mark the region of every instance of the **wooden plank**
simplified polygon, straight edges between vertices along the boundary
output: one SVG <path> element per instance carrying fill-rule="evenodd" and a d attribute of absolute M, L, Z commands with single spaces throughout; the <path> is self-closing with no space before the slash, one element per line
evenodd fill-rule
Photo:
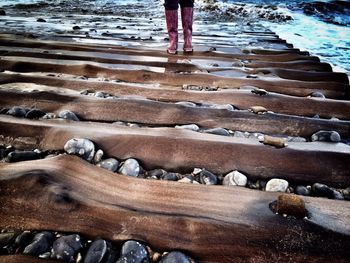
<path fill-rule="evenodd" d="M 145 242 L 158 251 L 166 251 L 174 249 L 180 249 L 199 261 L 212 262 L 225 262 L 230 261 L 239 262 L 272 261 L 287 257 L 295 262 L 334 260 L 338 262 L 349 260 L 350 230 L 349 217 L 350 206 L 348 202 L 305 197 L 306 207 L 310 214 L 308 219 L 285 218 L 272 212 L 268 204 L 277 199 L 278 193 L 269 193 L 236 187 L 214 187 L 187 185 L 171 182 L 146 180 L 117 175 L 89 164 L 76 157 L 70 156 L 60 156 L 55 158 L 14 164 L 0 164 L 0 200 L 1 206 L 0 227 L 35 229 L 51 229 L 85 234 L 89 236 L 99 236 L 119 243 L 127 239 L 135 239 Z M 68 197 L 62 201 L 61 195 Z"/>
<path fill-rule="evenodd" d="M 255 140 L 204 134 L 185 130 L 164 128 L 132 128 L 96 123 L 91 123 L 56 121 L 36 121 L 0 116 L 0 132 L 3 141 L 20 148 L 51 150 L 62 150 L 65 143 L 72 138 L 88 138 L 95 142 L 106 154 L 123 160 L 132 157 L 140 160 L 144 168 L 149 170 L 161 167 L 169 171 L 190 172 L 196 167 L 202 167 L 218 174 L 225 174 L 233 170 L 239 170 L 253 178 L 260 178 L 265 180 L 271 178 L 283 178 L 291 182 L 308 184 L 318 182 L 337 187 L 347 187 L 350 183 L 350 178 L 348 172 L 350 168 L 350 151 L 348 146 L 343 144 L 315 143 L 289 143 L 288 147 L 280 149 L 262 144 Z"/>

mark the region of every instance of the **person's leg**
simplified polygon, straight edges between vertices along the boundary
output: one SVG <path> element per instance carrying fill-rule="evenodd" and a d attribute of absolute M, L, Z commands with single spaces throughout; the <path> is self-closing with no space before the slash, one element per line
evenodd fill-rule
<path fill-rule="evenodd" d="M 185 52 L 193 52 L 192 39 L 192 35 L 193 15 L 193 10 L 194 0 L 180 0 L 181 11 L 182 23 L 184 39 L 184 44 L 183 48 Z"/>
<path fill-rule="evenodd" d="M 164 7 L 165 5 L 165 12 L 167 28 L 168 33 L 169 37 L 169 44 L 167 50 L 167 52 L 171 54 L 175 54 L 177 53 L 178 41 L 178 6 L 179 0 L 165 0 Z"/>

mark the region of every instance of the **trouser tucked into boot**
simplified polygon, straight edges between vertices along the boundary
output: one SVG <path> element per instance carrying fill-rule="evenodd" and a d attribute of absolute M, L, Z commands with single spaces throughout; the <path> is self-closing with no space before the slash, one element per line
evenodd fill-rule
<path fill-rule="evenodd" d="M 193 13 L 193 8 L 194 0 L 165 0 L 164 7 L 165 5 L 165 13 L 166 17 L 167 29 L 169 37 L 169 44 L 167 52 L 171 54 L 177 54 L 178 40 L 178 6 L 181 5 L 181 11 L 182 23 L 184 38 L 184 44 L 183 48 L 185 52 L 193 52 L 192 41 L 192 35 Z"/>

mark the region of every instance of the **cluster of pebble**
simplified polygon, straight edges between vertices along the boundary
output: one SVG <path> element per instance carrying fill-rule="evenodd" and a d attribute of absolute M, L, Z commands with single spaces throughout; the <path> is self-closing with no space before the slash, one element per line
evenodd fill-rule
<path fill-rule="evenodd" d="M 38 118 L 47 119 L 52 119 L 57 118 L 66 119 L 74 121 L 79 121 L 79 119 L 76 114 L 71 111 L 67 110 L 60 111 L 57 115 L 53 113 L 47 113 L 39 109 L 33 108 L 35 109 L 30 109 L 20 106 L 15 106 L 9 109 L 7 108 L 3 108 L 0 110 L 0 114 L 4 114 L 9 115 L 16 117 L 32 119 L 40 119 Z"/>
<path fill-rule="evenodd" d="M 174 172 L 169 172 L 162 169 L 157 169 L 149 171 L 144 170 L 138 161 L 132 158 L 128 159 L 123 162 L 119 162 L 116 158 L 111 158 L 103 159 L 104 155 L 102 149 L 95 150 L 95 145 L 91 140 L 80 138 L 75 138 L 70 140 L 65 144 L 64 149 L 67 153 L 77 155 L 89 162 L 94 163 L 100 167 L 123 175 L 147 179 L 175 181 L 182 183 L 213 185 L 240 186 L 271 192 L 284 192 L 307 196 L 316 196 L 342 200 L 345 199 L 350 199 L 350 187 L 346 189 L 337 190 L 320 183 L 316 183 L 311 186 L 290 186 L 289 182 L 285 180 L 275 178 L 268 181 L 260 180 L 255 181 L 249 180 L 247 176 L 241 172 L 236 170 L 224 175 L 216 175 L 206 169 L 194 168 L 193 172 L 189 174 L 182 174 Z"/>
<path fill-rule="evenodd" d="M 41 232 L 31 231 L 17 232 L 19 231 L 2 231 L 0 234 L 0 255 L 17 254 L 23 254 L 45 258 L 57 259 L 65 262 L 86 263 L 146 263 L 150 262 L 171 263 L 175 262 L 182 263 L 190 263 L 194 261 L 180 251 L 172 251 L 168 253 L 159 253 L 154 251 L 148 246 L 135 240 L 128 240 L 120 247 L 116 246 L 110 242 L 103 239 L 90 240 L 77 234 L 67 234 L 45 231 Z"/>

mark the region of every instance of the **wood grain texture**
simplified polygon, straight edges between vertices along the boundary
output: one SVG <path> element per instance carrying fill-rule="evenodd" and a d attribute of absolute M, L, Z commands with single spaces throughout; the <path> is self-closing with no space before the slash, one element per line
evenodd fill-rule
<path fill-rule="evenodd" d="M 205 262 L 245 262 L 278 261 L 289 258 L 296 262 L 334 260 L 341 262 L 350 259 L 350 252 L 347 248 L 350 244 L 350 228 L 349 219 L 350 203 L 346 202 L 305 197 L 306 207 L 310 214 L 308 219 L 297 220 L 276 215 L 269 208 L 269 203 L 277 199 L 278 193 L 268 193 L 236 187 L 216 187 L 185 185 L 179 183 L 139 179 L 118 175 L 88 164 L 77 157 L 64 155 L 55 158 L 14 164 L 0 164 L 0 201 L 1 205 L 0 228 L 39 229 L 51 229 L 85 234 L 89 236 L 99 236 L 119 243 L 127 239 L 135 239 L 151 244 L 154 249 L 161 251 L 176 249 L 183 250 L 196 259 Z"/>
<path fill-rule="evenodd" d="M 347 145 L 341 144 L 335 144 L 323 143 L 289 143 L 288 147 L 280 149 L 265 145 L 254 140 L 205 134 L 184 130 L 164 128 L 133 128 L 94 123 L 71 122 L 61 121 L 36 121 L 0 116 L 0 133 L 5 141 L 20 148 L 62 150 L 65 143 L 70 139 L 76 137 L 92 139 L 108 156 L 113 156 L 120 159 L 125 159 L 133 157 L 141 161 L 144 168 L 149 170 L 161 167 L 169 171 L 176 170 L 182 172 L 191 172 L 194 167 L 203 167 L 215 173 L 226 173 L 233 170 L 239 170 L 254 178 L 284 178 L 291 182 L 299 182 L 310 183 L 319 182 L 339 187 L 347 187 L 350 183 L 348 172 L 350 168 L 350 153 Z"/>

